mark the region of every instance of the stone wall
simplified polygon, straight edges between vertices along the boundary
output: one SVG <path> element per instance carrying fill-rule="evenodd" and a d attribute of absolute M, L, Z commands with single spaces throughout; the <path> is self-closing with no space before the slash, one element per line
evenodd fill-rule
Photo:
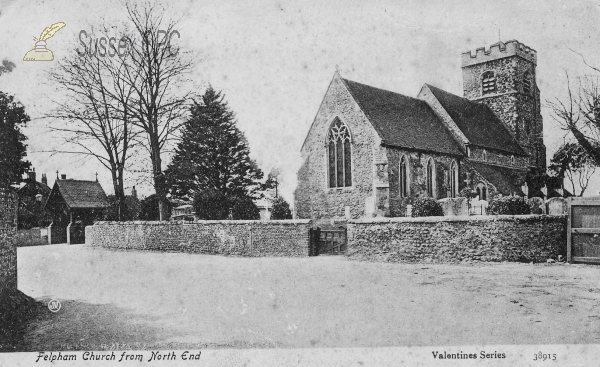
<path fill-rule="evenodd" d="M 527 215 L 522 216 L 454 217 L 392 218 L 352 220 L 348 222 L 348 256 L 352 258 L 389 262 L 430 263 L 446 263 L 480 261 L 498 262 L 509 261 L 543 262 L 550 258 L 556 259 L 560 255 L 566 256 L 566 216 Z"/>
<path fill-rule="evenodd" d="M 7 289 L 12 290 L 16 290 L 17 286 L 17 254 L 14 239 L 16 229 L 17 201 L 16 195 L 6 190 L 0 190 L 0 292 Z"/>
<path fill-rule="evenodd" d="M 26 246 L 47 245 L 48 243 L 47 234 L 42 236 L 42 231 L 47 232 L 47 228 L 42 228 L 36 227 L 29 229 L 20 229 L 16 232 L 15 239 L 15 243 L 17 247 Z"/>
<path fill-rule="evenodd" d="M 0 229 L 0 292 L 4 289 L 17 289 L 17 252 L 14 240 L 14 231 L 10 230 L 4 230 Z"/>
<path fill-rule="evenodd" d="M 309 255 L 309 231 L 311 227 L 311 220 L 275 220 L 266 222 L 256 221 L 202 221 L 194 223 L 168 222 L 98 222 L 85 228 L 86 241 L 87 245 L 109 248 L 131 250 L 144 250 L 247 256 L 283 256 L 296 257 Z"/>

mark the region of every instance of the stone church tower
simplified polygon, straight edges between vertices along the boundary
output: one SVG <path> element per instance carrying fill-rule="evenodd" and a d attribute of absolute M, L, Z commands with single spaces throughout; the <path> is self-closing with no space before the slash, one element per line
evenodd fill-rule
<path fill-rule="evenodd" d="M 536 72 L 537 56 L 535 50 L 515 40 L 504 43 L 500 42 L 490 46 L 489 51 L 482 47 L 477 49 L 474 55 L 469 51 L 462 54 L 463 85 L 465 98 L 488 105 L 495 113 L 510 129 L 518 141 L 530 156 L 529 165 L 546 170 L 546 150 L 543 140 L 543 123 L 540 108 L 540 94 L 536 81 Z"/>

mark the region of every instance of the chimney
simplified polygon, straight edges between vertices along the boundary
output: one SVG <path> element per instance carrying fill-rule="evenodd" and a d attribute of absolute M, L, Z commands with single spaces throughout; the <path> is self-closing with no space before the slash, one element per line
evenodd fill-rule
<path fill-rule="evenodd" d="M 47 186 L 48 184 L 47 178 L 45 173 L 42 174 L 41 182 L 45 185 Z"/>
<path fill-rule="evenodd" d="M 29 182 L 35 182 L 36 180 L 36 176 L 35 169 L 31 169 L 33 170 L 27 172 Z"/>
<path fill-rule="evenodd" d="M 137 198 L 137 192 L 135 187 L 134 185 L 131 191 L 131 196 L 135 198 Z"/>
<path fill-rule="evenodd" d="M 66 180 L 66 174 L 61 174 L 61 180 Z"/>

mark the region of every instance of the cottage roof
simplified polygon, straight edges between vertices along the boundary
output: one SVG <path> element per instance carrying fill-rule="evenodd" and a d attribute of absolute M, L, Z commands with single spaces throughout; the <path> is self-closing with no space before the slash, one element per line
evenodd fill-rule
<path fill-rule="evenodd" d="M 50 193 L 51 189 L 47 185 L 37 181 L 27 180 L 22 187 L 18 189 L 17 194 L 21 197 L 38 194 L 47 195 Z"/>
<path fill-rule="evenodd" d="M 498 191 L 505 195 L 518 194 L 522 194 L 522 189 L 518 185 L 519 182 L 524 180 L 519 178 L 519 172 L 511 168 L 493 165 L 470 161 L 469 163 L 478 173 L 495 186 Z"/>
<path fill-rule="evenodd" d="M 109 206 L 107 197 L 101 185 L 96 181 L 72 180 L 56 180 L 53 190 L 57 189 L 67 205 L 72 209 L 77 208 L 82 209 L 105 208 Z"/>
<path fill-rule="evenodd" d="M 398 147 L 458 155 L 463 154 L 455 140 L 428 104 L 421 100 L 345 79 L 342 79 L 353 97 L 380 136 L 385 144 Z"/>
<path fill-rule="evenodd" d="M 487 105 L 469 100 L 450 93 L 436 87 L 426 84 L 436 98 L 471 144 L 481 147 L 497 150 L 511 154 L 523 156 L 527 155 L 508 129 L 503 123 Z"/>

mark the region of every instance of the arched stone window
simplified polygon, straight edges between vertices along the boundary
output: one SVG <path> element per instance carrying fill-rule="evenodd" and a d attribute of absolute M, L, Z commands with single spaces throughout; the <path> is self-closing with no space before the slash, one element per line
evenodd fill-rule
<path fill-rule="evenodd" d="M 482 94 L 486 94 L 493 93 L 496 91 L 496 80 L 495 73 L 492 71 L 487 71 L 482 74 Z"/>
<path fill-rule="evenodd" d="M 351 136 L 348 127 L 340 120 L 336 117 L 330 128 L 328 135 L 328 162 L 329 188 L 348 187 L 352 186 L 351 159 L 352 159 L 351 144 Z"/>
<path fill-rule="evenodd" d="M 523 93 L 527 94 L 531 94 L 532 88 L 532 80 L 531 73 L 528 71 L 524 73 L 522 84 L 523 86 Z"/>
<path fill-rule="evenodd" d="M 400 163 L 399 171 L 399 175 L 400 197 L 406 197 L 410 196 L 409 190 L 410 186 L 409 173 L 409 162 L 407 156 L 402 156 Z"/>
<path fill-rule="evenodd" d="M 476 191 L 480 200 L 487 200 L 487 187 L 485 183 L 481 182 L 479 182 L 476 187 Z"/>
<path fill-rule="evenodd" d="M 459 181 L 458 174 L 458 167 L 456 163 L 457 162 L 452 162 L 450 170 L 450 179 L 451 197 L 453 198 L 457 196 L 458 194 L 458 188 L 459 184 L 458 179 Z"/>
<path fill-rule="evenodd" d="M 435 166 L 434 162 L 432 158 L 430 158 L 427 163 L 426 171 L 426 175 L 427 191 L 428 196 L 436 198 L 435 197 Z"/>

